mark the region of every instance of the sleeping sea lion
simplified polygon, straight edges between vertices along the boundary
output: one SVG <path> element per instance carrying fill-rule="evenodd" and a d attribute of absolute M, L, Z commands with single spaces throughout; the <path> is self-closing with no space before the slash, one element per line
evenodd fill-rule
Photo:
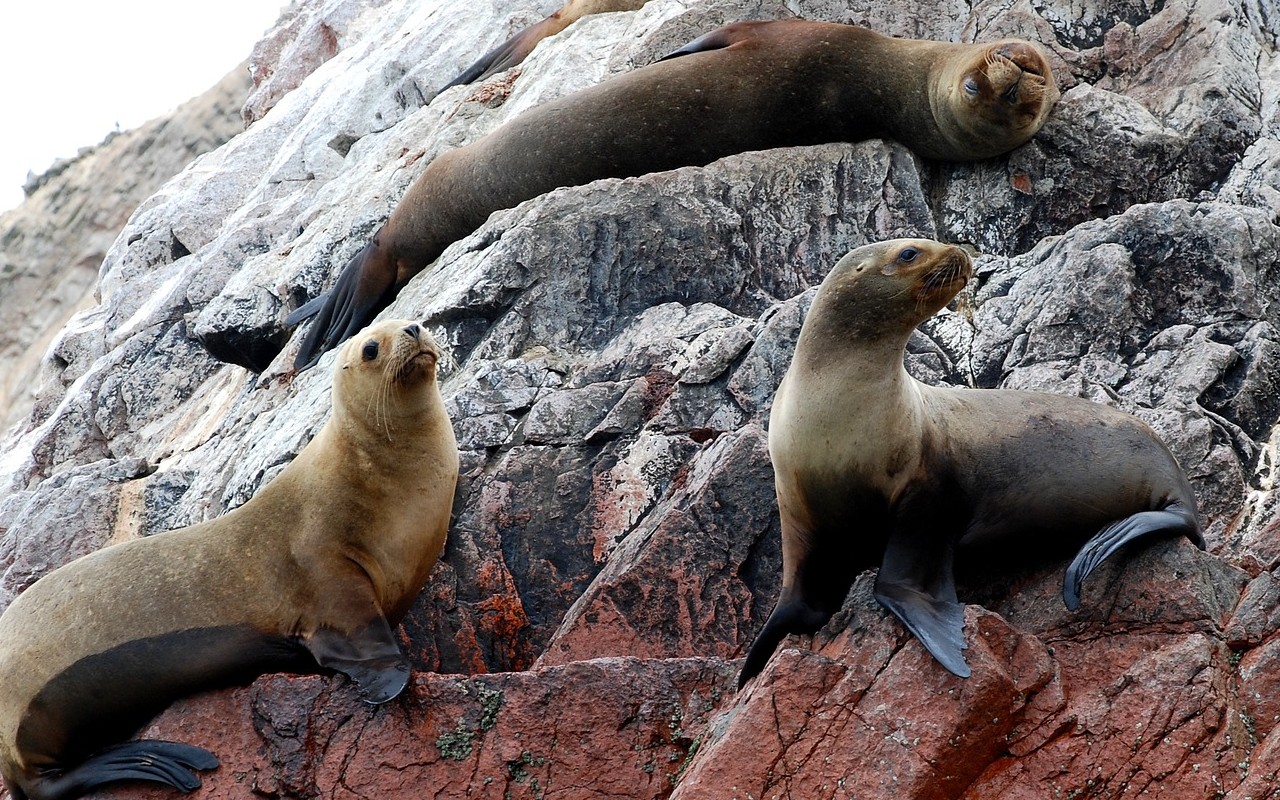
<path fill-rule="evenodd" d="M 286 318 L 289 325 L 317 315 L 294 363 L 304 369 L 365 324 L 450 244 L 476 229 L 491 214 L 556 188 L 707 163 L 732 154 L 775 147 L 892 137 L 927 158 L 966 160 L 987 158 L 1017 147 L 1038 131 L 1058 95 L 1047 60 L 1037 46 L 1018 40 L 968 44 L 890 38 L 857 26 L 788 20 L 739 23 L 715 30 L 655 63 L 529 110 L 474 143 L 440 154 L 410 187 L 385 224 L 343 270 L 331 291 L 308 302 Z"/>
<path fill-rule="evenodd" d="M 782 527 L 783 579 L 778 604 L 751 646 L 740 676 L 740 685 L 758 673 L 786 634 L 815 632 L 839 609 L 859 571 L 879 567 L 873 595 L 895 614 L 945 668 L 963 678 L 971 673 L 964 658 L 963 609 L 957 598 L 951 566 L 957 550 L 1001 545 L 1031 554 L 1083 545 L 1066 571 L 1063 594 L 1067 607 L 1077 609 L 1082 582 L 1098 564 L 1127 544 L 1143 537 L 1184 535 L 1204 549 L 1193 492 L 1173 456 L 1148 426 L 1129 414 L 1088 400 L 1034 392 L 935 387 L 915 381 L 903 368 L 904 349 L 914 328 L 944 306 L 972 276 L 971 258 L 961 248 L 925 240 L 895 240 L 862 247 L 843 257 L 823 282 L 803 324 L 794 357 L 773 401 L 768 437 Z"/>

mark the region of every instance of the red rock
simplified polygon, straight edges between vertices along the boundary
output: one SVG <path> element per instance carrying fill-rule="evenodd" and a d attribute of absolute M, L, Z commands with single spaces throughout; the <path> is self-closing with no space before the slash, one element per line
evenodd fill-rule
<path fill-rule="evenodd" d="M 600 573 L 572 607 L 537 662 L 541 665 L 562 664 L 591 658 L 628 655 L 649 658 L 715 656 L 729 658 L 741 655 L 753 632 L 771 609 L 777 586 L 776 548 L 778 540 L 773 483 L 763 431 L 750 425 L 709 442 L 677 476 L 675 492 L 622 541 Z M 759 559 L 770 568 L 753 588 L 769 592 L 758 601 L 742 573 L 760 568 Z"/>
<path fill-rule="evenodd" d="M 204 787 L 193 796 L 202 800 L 241 799 L 253 793 L 286 798 L 457 797 L 502 798 L 666 798 L 691 749 L 694 731 L 702 728 L 721 695 L 730 691 L 735 669 L 716 659 L 665 660 L 605 659 L 534 671 L 465 678 L 417 674 L 402 696 L 377 709 L 364 704 L 346 681 L 340 678 L 267 676 L 248 687 L 202 695 L 176 703 L 146 730 L 146 737 L 176 739 L 213 747 L 223 764 L 204 776 Z M 94 794 L 98 798 L 173 798 L 173 791 L 132 784 Z"/>

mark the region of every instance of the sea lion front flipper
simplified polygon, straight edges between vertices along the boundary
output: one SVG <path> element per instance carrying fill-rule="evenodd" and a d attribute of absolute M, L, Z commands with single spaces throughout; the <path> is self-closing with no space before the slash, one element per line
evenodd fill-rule
<path fill-rule="evenodd" d="M 954 586 L 950 586 L 952 599 L 934 596 L 905 583 L 886 581 L 882 572 L 876 582 L 874 595 L 879 603 L 898 617 L 908 629 L 943 667 L 959 677 L 970 677 L 971 671 L 961 651 L 968 648 L 963 636 L 964 606 L 955 599 Z"/>
<path fill-rule="evenodd" d="M 698 37 L 674 51 L 663 56 L 657 61 L 664 61 L 691 54 L 727 48 L 743 38 L 742 33 L 744 27 L 752 25 L 757 23 L 736 23 L 720 27 Z"/>
<path fill-rule="evenodd" d="M 896 525 L 888 540 L 873 592 L 878 602 L 896 616 L 945 669 L 960 677 L 968 677 L 972 672 L 961 652 L 968 647 L 964 639 L 964 606 L 958 602 L 954 581 L 953 569 L 955 537 L 950 533 L 955 521 L 954 506 L 936 494 L 921 491 L 899 501 Z M 946 520 L 947 509 L 951 509 L 951 521 Z"/>
<path fill-rule="evenodd" d="M 326 351 L 340 344 L 361 329 L 395 298 L 397 275 L 395 260 L 383 257 L 376 233 L 369 243 L 346 264 L 334 286 L 329 292 L 305 304 L 289 316 L 285 322 L 298 322 L 313 314 L 315 318 L 295 360 L 295 367 L 300 371 L 311 368 Z"/>
<path fill-rule="evenodd" d="M 1202 551 L 1206 546 L 1195 514 L 1181 503 L 1174 503 L 1161 510 L 1139 512 L 1105 527 L 1086 542 L 1068 567 L 1064 575 L 1063 598 L 1067 608 L 1074 611 L 1079 608 L 1082 583 L 1094 569 L 1123 546 L 1148 535 L 1159 534 L 1165 536 L 1184 534 Z"/>
<path fill-rule="evenodd" d="M 751 644 L 738 678 L 738 689 L 742 688 L 746 682 L 760 673 L 782 640 L 789 634 L 812 633 L 822 626 L 831 615 L 811 606 L 789 589 L 784 586 L 777 604 L 764 625 Z"/>
<path fill-rule="evenodd" d="M 195 771 L 210 770 L 219 766 L 219 760 L 209 751 L 193 745 L 161 740 L 136 740 L 105 748 L 57 778 L 40 777 L 33 787 L 41 800 L 56 800 L 78 797 L 97 787 L 116 782 L 137 780 L 163 784 L 185 793 L 193 791 L 203 785 Z"/>
<path fill-rule="evenodd" d="M 345 634 L 331 627 L 321 627 L 305 641 L 306 647 L 321 666 L 342 673 L 357 684 L 366 702 L 376 705 L 389 701 L 398 695 L 408 683 L 410 668 L 407 658 L 403 655 L 387 620 L 379 614 L 374 620 L 354 633 Z"/>

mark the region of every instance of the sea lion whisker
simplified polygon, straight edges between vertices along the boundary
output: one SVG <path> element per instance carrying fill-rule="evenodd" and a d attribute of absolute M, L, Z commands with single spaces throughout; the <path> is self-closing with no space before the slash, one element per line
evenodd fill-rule
<path fill-rule="evenodd" d="M 1125 543 L 1150 536 L 1185 536 L 1204 549 L 1191 486 L 1169 451 L 1143 422 L 1117 409 L 1080 398 L 1021 391 L 932 386 L 914 379 L 904 368 L 906 337 L 897 340 L 897 352 L 885 353 L 883 338 L 914 322 L 910 303 L 890 298 L 901 285 L 922 288 L 921 299 L 932 282 L 967 280 L 973 270 L 969 255 L 956 246 L 918 240 L 896 240 L 853 250 L 824 279 L 803 323 L 792 361 L 775 395 L 769 419 L 769 453 L 774 472 L 783 538 L 783 584 L 778 603 L 748 651 L 738 686 L 760 672 L 785 634 L 814 632 L 832 618 L 853 577 L 825 563 L 813 570 L 813 562 L 843 552 L 851 563 L 880 560 L 873 596 L 893 613 L 943 667 L 961 678 L 972 674 L 965 660 L 964 609 L 956 595 L 952 559 L 963 541 L 1030 549 L 1061 544 L 1083 545 L 1065 574 L 1063 598 L 1069 609 L 1078 604 L 1080 584 L 1094 567 Z M 938 265 L 928 274 L 892 268 L 908 247 Z M 862 540 L 848 536 L 851 521 L 870 528 Z"/>

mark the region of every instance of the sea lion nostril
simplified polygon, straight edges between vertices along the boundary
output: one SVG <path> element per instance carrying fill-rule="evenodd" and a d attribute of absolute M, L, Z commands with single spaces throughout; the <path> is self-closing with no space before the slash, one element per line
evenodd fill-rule
<path fill-rule="evenodd" d="M 403 331 L 410 336 L 416 339 L 420 338 L 421 328 L 416 322 L 403 328 Z"/>

